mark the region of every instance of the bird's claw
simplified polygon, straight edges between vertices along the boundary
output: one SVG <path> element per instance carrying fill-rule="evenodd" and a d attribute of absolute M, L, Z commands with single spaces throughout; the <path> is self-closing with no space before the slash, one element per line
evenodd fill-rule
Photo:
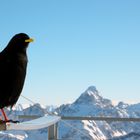
<path fill-rule="evenodd" d="M 0 120 L 0 123 L 9 123 L 7 122 L 16 123 L 21 123 L 19 121 L 11 120 Z"/>

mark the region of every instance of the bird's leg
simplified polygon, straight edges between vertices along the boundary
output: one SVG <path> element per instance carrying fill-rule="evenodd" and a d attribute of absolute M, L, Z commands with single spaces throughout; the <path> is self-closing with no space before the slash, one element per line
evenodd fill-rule
<path fill-rule="evenodd" d="M 3 107 L 1 110 L 1 111 L 4 118 L 6 122 L 8 122 L 8 118 L 4 111 Z"/>
<path fill-rule="evenodd" d="M 4 123 L 9 122 L 15 123 L 19 123 L 19 121 L 9 120 L 4 110 L 5 109 L 1 109 L 2 114 L 4 118 L 4 121 L 0 118 L 0 121 L 4 122 Z"/>

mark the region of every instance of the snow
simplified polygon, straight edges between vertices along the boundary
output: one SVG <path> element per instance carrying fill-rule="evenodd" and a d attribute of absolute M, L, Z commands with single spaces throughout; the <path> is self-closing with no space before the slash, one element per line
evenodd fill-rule
<path fill-rule="evenodd" d="M 131 105 L 123 102 L 119 102 L 118 105 L 113 105 L 111 100 L 102 97 L 99 93 L 95 86 L 91 86 L 81 94 L 79 98 L 72 103 L 66 104 L 63 105 L 57 108 L 51 106 L 49 107 L 43 107 L 39 104 L 31 105 L 27 106 L 29 105 L 24 106 L 20 105 L 17 107 L 12 111 L 8 109 L 6 111 L 10 118 L 12 118 L 17 119 L 17 115 L 21 114 L 22 115 L 35 115 L 44 116 L 48 111 L 55 112 L 59 115 L 62 116 L 103 116 L 110 117 L 133 117 L 140 118 L 140 103 Z M 115 140 L 140 140 L 140 123 L 126 122 L 118 122 L 96 121 L 90 121 L 86 120 L 82 121 L 62 121 L 64 120 L 60 121 L 58 126 L 59 132 L 59 138 L 65 139 L 88 140 L 104 140 L 108 139 Z M 47 135 L 47 130 L 46 128 L 44 129 L 29 131 L 1 131 L 0 134 L 0 139 L 3 140 L 38 140 L 38 139 L 42 140 L 46 139 Z M 24 119 L 20 121 L 28 121 Z"/>
<path fill-rule="evenodd" d="M 7 123 L 6 128 L 8 130 L 34 130 L 38 129 L 45 128 L 52 125 L 53 124 L 54 124 L 61 120 L 61 117 L 57 116 L 45 115 L 44 117 L 40 117 L 40 118 L 29 121 L 19 123 L 15 124 L 17 123 Z"/>
<path fill-rule="evenodd" d="M 103 97 L 99 95 L 99 93 L 96 88 L 97 87 L 91 86 L 83 93 L 80 96 L 76 101 L 71 104 L 60 106 L 62 107 L 58 108 L 58 113 L 63 116 L 97 116 L 124 117 L 140 117 L 139 104 L 133 105 L 129 105 L 125 103 L 121 102 L 116 106 L 113 105 L 111 100 L 103 98 Z M 136 131 L 139 133 L 138 131 L 140 127 L 140 124 L 131 122 L 130 123 L 114 122 L 109 122 L 101 121 L 103 122 L 91 121 L 82 121 L 83 125 L 81 127 L 82 131 L 86 133 L 88 130 L 89 136 L 90 136 L 94 139 L 111 139 L 117 137 L 123 136 Z M 74 125 L 74 127 L 79 128 L 80 122 L 70 122 L 71 125 Z M 70 138 L 73 139 L 71 138 L 77 139 L 77 134 L 71 132 L 72 133 Z M 62 128 L 60 126 L 60 133 L 65 133 L 62 131 L 66 129 L 64 125 Z M 68 128 L 67 127 L 67 132 L 70 132 L 71 129 L 72 128 Z M 79 135 L 78 138 L 82 140 L 83 139 L 81 135 Z M 64 137 L 62 138 L 67 138 L 67 134 L 66 134 L 62 136 Z"/>

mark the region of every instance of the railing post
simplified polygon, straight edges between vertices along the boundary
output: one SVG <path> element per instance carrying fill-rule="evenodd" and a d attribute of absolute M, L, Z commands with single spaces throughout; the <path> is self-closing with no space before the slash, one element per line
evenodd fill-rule
<path fill-rule="evenodd" d="M 57 140 L 58 138 L 58 130 L 57 129 L 58 123 L 57 123 L 55 124 L 54 124 L 48 127 L 48 140 Z"/>

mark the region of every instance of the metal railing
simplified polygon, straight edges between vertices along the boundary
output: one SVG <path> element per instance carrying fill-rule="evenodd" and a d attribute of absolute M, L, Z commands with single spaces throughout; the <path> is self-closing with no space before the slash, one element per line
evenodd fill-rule
<path fill-rule="evenodd" d="M 48 131 L 48 140 L 58 140 L 58 123 L 59 122 L 55 123 L 54 124 L 47 127 Z M 36 119 L 41 117 L 43 116 L 33 115 L 18 115 L 18 119 L 21 120 L 23 119 L 28 120 L 26 119 L 31 120 Z"/>
<path fill-rule="evenodd" d="M 140 118 L 125 118 L 109 117 L 100 117 L 86 116 L 87 117 L 81 116 L 61 116 L 61 120 L 63 121 L 68 120 L 91 120 L 98 121 L 102 121 L 115 122 L 113 121 L 122 122 L 140 122 Z M 54 124 L 48 127 L 48 140 L 59 140 L 58 135 L 58 123 L 57 123 L 55 124 Z M 24 118 L 29 119 L 35 119 L 40 117 L 41 116 L 37 116 L 33 115 L 34 116 L 26 115 L 19 115 L 19 119 L 26 119 Z"/>
<path fill-rule="evenodd" d="M 109 122 L 113 121 L 117 121 L 121 122 L 119 121 L 124 122 L 131 122 L 129 121 L 136 122 L 140 122 L 140 118 L 123 118 L 109 117 L 89 117 L 91 116 L 87 117 L 75 116 L 62 116 L 61 119 L 64 120 L 87 120 L 102 121 L 111 121 Z"/>

